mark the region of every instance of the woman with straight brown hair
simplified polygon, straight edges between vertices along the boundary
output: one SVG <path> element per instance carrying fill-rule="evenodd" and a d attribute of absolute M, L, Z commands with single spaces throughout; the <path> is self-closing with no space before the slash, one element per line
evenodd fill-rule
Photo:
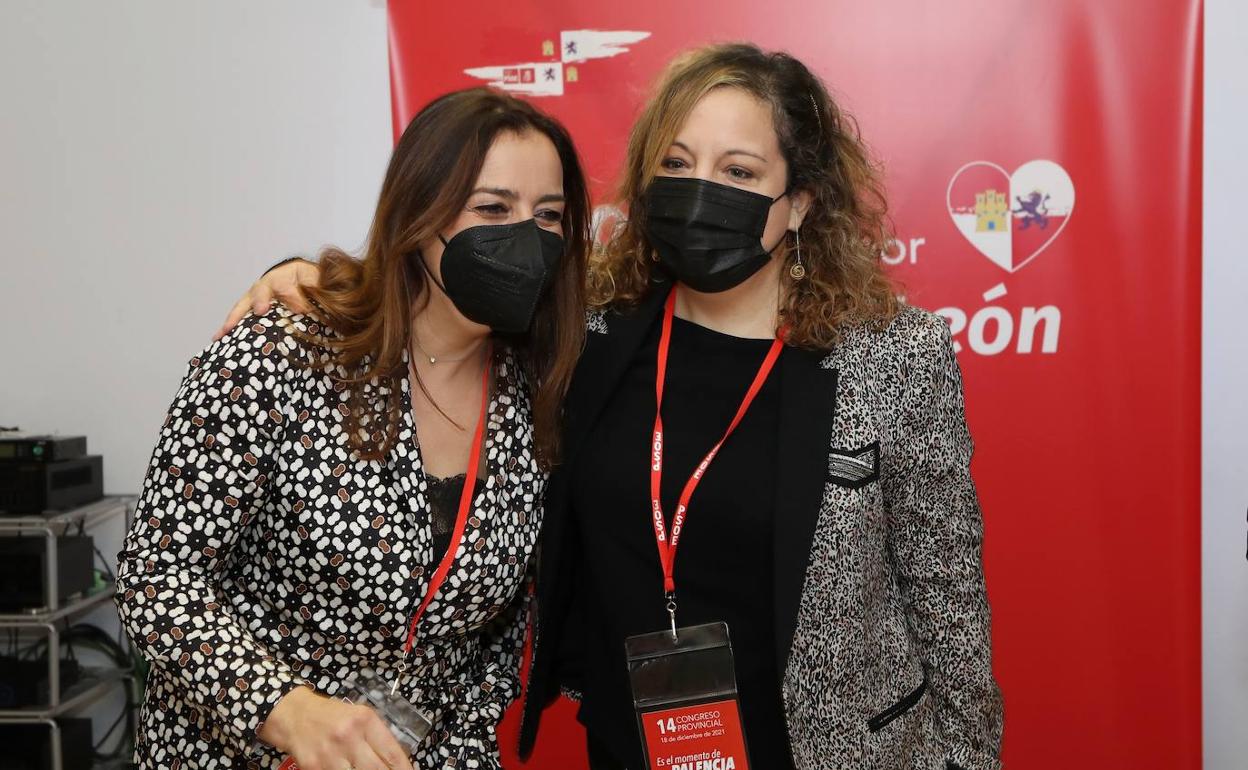
<path fill-rule="evenodd" d="M 989 610 L 982 571 L 982 519 L 969 468 L 972 446 L 964 415 L 961 377 L 947 325 L 940 317 L 900 302 L 879 261 L 889 236 L 881 181 L 853 123 L 811 71 L 794 57 L 734 43 L 697 49 L 672 61 L 634 126 L 623 169 L 621 203 L 629 215 L 591 269 L 588 340 L 566 401 L 564 455 L 547 488 L 533 660 L 521 739 L 523 752 L 530 751 L 542 709 L 561 689 L 579 698 L 593 768 L 745 768 L 825 770 L 993 770 L 999 766 L 1003 706 L 992 671 Z M 285 293 L 316 268 L 301 263 L 260 282 L 243 303 Z M 707 692 L 684 692 L 686 705 L 660 712 L 640 688 L 705 682 Z M 731 661 L 726 670 L 703 669 L 683 640 Z"/>
<path fill-rule="evenodd" d="M 286 756 L 304 770 L 499 767 L 495 727 L 518 688 L 518 666 L 527 618 L 525 585 L 540 524 L 546 473 L 560 454 L 560 407 L 584 338 L 583 294 L 589 211 L 585 182 L 571 141 L 560 124 L 521 100 L 476 88 L 435 99 L 414 118 L 393 151 L 363 259 L 330 248 L 322 256 L 319 282 L 307 288 L 315 319 L 279 307 L 245 319 L 193 360 L 164 424 L 120 560 L 117 601 L 126 630 L 151 664 L 136 753 L 142 768 L 278 767 Z M 335 696 L 367 692 L 373 707 Z"/>

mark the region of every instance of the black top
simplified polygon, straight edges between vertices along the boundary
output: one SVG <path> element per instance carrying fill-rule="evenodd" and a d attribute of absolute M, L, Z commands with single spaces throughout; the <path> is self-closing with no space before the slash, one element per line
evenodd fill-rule
<path fill-rule="evenodd" d="M 573 550 L 580 555 L 579 610 L 586 622 L 581 720 L 594 738 L 622 762 L 635 767 L 643 756 L 625 667 L 624 638 L 666 628 L 670 621 L 664 608 L 662 574 L 649 512 L 650 445 L 654 419 L 656 356 L 661 324 L 655 323 L 602 412 L 572 469 L 571 498 L 580 537 Z M 773 530 L 779 402 L 778 364 L 743 420 L 717 456 L 692 497 L 674 568 L 680 626 L 726 621 L 733 645 L 745 732 L 751 757 L 784 758 L 768 767 L 791 768 L 776 662 L 773 604 Z M 690 474 L 726 429 L 770 347 L 770 341 L 731 337 L 679 319 L 674 320 L 664 400 L 665 459 L 661 494 L 669 529 L 677 499 Z"/>
<path fill-rule="evenodd" d="M 466 478 L 465 474 L 442 478 L 426 474 L 428 497 L 431 516 L 432 548 L 435 559 L 441 561 L 449 547 L 460 504 Z M 474 486 L 474 499 L 480 492 L 484 482 L 479 477 Z"/>

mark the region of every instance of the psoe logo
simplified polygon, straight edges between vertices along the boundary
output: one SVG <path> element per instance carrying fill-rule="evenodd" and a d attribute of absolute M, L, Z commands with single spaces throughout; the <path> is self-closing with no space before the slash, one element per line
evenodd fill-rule
<path fill-rule="evenodd" d="M 1004 279 L 983 293 L 984 306 L 972 312 L 954 306 L 936 310 L 949 321 L 957 350 L 963 349 L 962 337 L 973 352 L 992 356 L 1012 349 L 1019 354 L 1058 352 L 1062 311 L 1055 305 L 1022 308 L 1016 313 L 995 302 L 1008 294 L 1007 281 L 1038 258 L 1055 241 L 1068 224 L 1075 205 L 1075 189 L 1068 173 L 1054 161 L 1039 159 L 1022 164 L 1011 174 L 997 164 L 985 161 L 969 162 L 954 173 L 947 188 L 947 210 L 956 228 L 975 249 L 1005 274 Z"/>
<path fill-rule="evenodd" d="M 629 52 L 629 46 L 650 37 L 650 32 L 619 30 L 610 31 L 594 30 L 561 31 L 557 52 L 553 40 L 542 41 L 540 61 L 525 63 L 476 67 L 463 70 L 467 75 L 486 81 L 495 88 L 533 96 L 562 96 L 567 85 L 580 81 L 580 65 L 590 60 L 615 57 Z"/>

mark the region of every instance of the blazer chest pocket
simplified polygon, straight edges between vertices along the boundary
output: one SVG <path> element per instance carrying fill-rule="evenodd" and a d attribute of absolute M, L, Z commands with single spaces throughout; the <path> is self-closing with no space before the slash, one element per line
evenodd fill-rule
<path fill-rule="evenodd" d="M 879 445 L 878 441 L 854 450 L 831 449 L 829 457 L 828 480 L 839 486 L 851 488 L 859 488 L 879 479 L 880 466 Z"/>

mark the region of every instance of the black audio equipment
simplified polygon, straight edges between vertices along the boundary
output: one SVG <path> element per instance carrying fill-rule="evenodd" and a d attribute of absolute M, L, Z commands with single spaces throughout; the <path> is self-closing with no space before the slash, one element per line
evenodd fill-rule
<path fill-rule="evenodd" d="M 49 660 L 45 657 L 28 660 L 6 655 L 0 655 L 0 710 L 45 706 L 51 703 L 49 682 Z M 61 660 L 58 675 L 61 696 L 83 676 L 81 667 L 77 660 L 66 658 Z"/>
<path fill-rule="evenodd" d="M 85 436 L 11 435 L 0 434 L 0 461 L 32 461 L 49 462 L 78 459 L 87 455 L 87 440 Z"/>
<path fill-rule="evenodd" d="M 44 537 L 28 535 L 0 537 L 0 611 L 9 612 L 46 607 L 45 583 L 47 579 L 47 558 L 48 540 Z M 89 589 L 94 584 L 94 543 L 91 536 L 61 536 L 56 538 L 56 592 L 60 602 Z"/>
<path fill-rule="evenodd" d="M 51 752 L 51 731 L 46 724 L 0 723 L 0 755 L 0 770 L 49 770 L 53 768 Z M 56 719 L 60 734 L 62 765 L 63 770 L 89 770 L 93 767 L 92 722 L 90 718 L 77 718 L 61 717 Z"/>
<path fill-rule="evenodd" d="M 12 461 L 0 462 L 0 512 L 12 514 L 36 513 L 48 510 L 68 510 L 103 498 L 102 456 L 90 455 L 78 459 L 55 461 Z"/>

